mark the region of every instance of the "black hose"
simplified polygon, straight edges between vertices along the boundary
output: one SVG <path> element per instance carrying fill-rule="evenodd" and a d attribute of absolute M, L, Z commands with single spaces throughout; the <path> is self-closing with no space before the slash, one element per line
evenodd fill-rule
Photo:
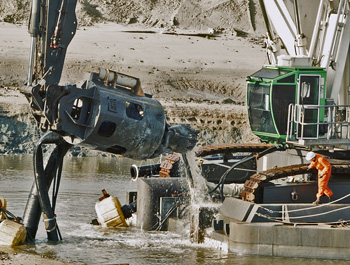
<path fill-rule="evenodd" d="M 0 212 L 3 212 L 5 215 L 7 219 L 17 219 L 17 217 L 9 211 L 3 208 L 0 208 Z"/>
<path fill-rule="evenodd" d="M 27 231 L 27 236 L 26 238 L 27 242 L 33 242 L 35 239 L 37 230 L 41 215 L 41 209 L 38 197 L 38 192 L 35 180 L 30 191 L 28 198 L 26 206 L 23 217 L 23 223 Z M 58 148 L 57 146 L 53 152 L 52 152 L 47 164 L 45 171 L 47 176 L 47 188 L 48 190 L 53 178 L 53 174 L 48 174 L 48 172 L 53 172 L 56 165 L 56 161 L 57 157 Z"/>
<path fill-rule="evenodd" d="M 221 177 L 218 183 L 209 193 L 210 194 L 214 192 L 215 190 L 221 186 L 220 190 L 221 198 L 222 202 L 224 200 L 223 189 L 224 189 L 224 185 L 226 178 L 231 171 L 238 166 L 250 160 L 254 159 L 258 159 L 266 155 L 275 151 L 279 151 L 287 149 L 285 145 L 277 145 L 272 147 L 271 147 L 261 152 L 256 155 L 255 154 L 242 159 L 230 167 Z"/>
<path fill-rule="evenodd" d="M 248 161 L 257 158 L 253 155 L 251 156 L 249 156 L 239 161 L 233 165 L 226 171 L 225 172 L 221 177 L 216 187 L 214 187 L 210 192 L 209 190 L 209 194 L 213 193 L 216 189 L 220 187 L 221 184 L 220 194 L 221 192 L 222 201 L 223 199 L 223 189 L 225 181 L 227 176 L 233 169 L 242 164 Z"/>
<path fill-rule="evenodd" d="M 159 175 L 159 171 L 161 170 L 160 165 L 162 164 L 158 163 L 160 164 L 154 164 L 150 165 L 140 166 L 132 165 L 130 168 L 130 172 L 131 178 L 136 179 L 139 177 L 150 176 Z"/>
<path fill-rule="evenodd" d="M 162 227 L 165 222 L 166 221 L 167 221 L 171 214 L 182 204 L 184 203 L 180 200 L 178 200 L 167 212 L 164 217 L 164 219 L 159 222 L 157 227 L 156 230 L 156 231 L 160 231 Z"/>
<path fill-rule="evenodd" d="M 56 161 L 56 165 L 57 173 L 55 173 L 56 177 L 54 179 L 53 191 L 52 200 L 52 206 L 54 212 L 55 210 L 56 202 L 59 188 L 60 184 L 61 177 L 63 165 L 63 160 L 64 156 L 68 150 L 69 149 L 65 150 L 67 149 L 62 145 L 60 145 L 58 146 L 59 150 L 58 153 L 60 154 L 58 159 Z"/>
<path fill-rule="evenodd" d="M 35 181 L 38 191 L 38 197 L 41 209 L 43 213 L 45 227 L 48 236 L 48 240 L 53 241 L 59 241 L 58 236 L 56 228 L 56 220 L 54 212 L 51 206 L 50 199 L 48 193 L 46 182 L 46 175 L 44 170 L 42 148 L 43 143 L 51 142 L 51 137 L 53 136 L 53 132 L 49 132 L 42 137 L 37 144 L 34 150 L 33 158 L 34 170 Z"/>
<path fill-rule="evenodd" d="M 53 132 L 49 132 L 42 137 L 37 144 L 34 150 L 34 171 L 35 181 L 37 189 L 38 198 L 40 205 L 41 211 L 43 212 L 45 227 L 49 241 L 58 241 L 59 239 L 57 225 L 54 210 L 51 206 L 50 199 L 48 194 L 48 190 L 50 181 L 50 175 L 56 176 L 58 168 L 58 174 L 61 175 L 61 169 L 64 156 L 69 149 L 71 145 L 64 142 L 61 136 Z M 58 145 L 54 167 L 52 168 L 53 172 L 49 172 L 46 170 L 44 170 L 43 161 L 42 144 L 49 144 L 54 143 Z M 55 197 L 57 196 L 58 187 L 56 187 L 56 193 Z M 56 202 L 56 197 L 54 199 L 54 205 Z"/>
<path fill-rule="evenodd" d="M 67 144 L 62 144 L 58 145 L 59 151 L 58 149 L 59 157 L 56 161 L 56 167 L 54 181 L 52 199 L 52 208 L 54 213 L 55 211 L 56 203 L 59 189 L 61 178 L 62 173 L 63 163 L 64 156 L 69 149 L 71 145 L 66 143 Z M 62 236 L 60 232 L 60 230 L 56 222 L 56 226 L 57 230 L 60 240 L 62 240 Z M 57 174 L 56 172 L 57 170 Z"/>
<path fill-rule="evenodd" d="M 27 242 L 33 242 L 35 239 L 37 230 L 41 215 L 41 209 L 38 197 L 38 192 L 35 180 L 30 192 L 25 210 L 23 217 L 23 223 L 26 228 L 27 232 Z M 60 152 L 60 146 L 55 147 L 50 156 L 46 166 L 45 170 L 47 189 L 48 191 L 54 177 L 56 173 L 58 164 L 57 160 L 60 160 L 61 155 L 62 157 L 67 152 Z"/>

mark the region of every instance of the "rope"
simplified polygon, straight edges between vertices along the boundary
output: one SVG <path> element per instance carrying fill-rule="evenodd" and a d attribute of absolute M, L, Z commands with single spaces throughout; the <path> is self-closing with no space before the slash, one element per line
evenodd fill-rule
<path fill-rule="evenodd" d="M 283 213 L 288 212 L 286 213 L 295 212 L 311 209 L 314 209 L 330 205 L 345 198 L 350 196 L 350 194 L 348 194 L 332 202 L 318 206 L 311 207 L 300 209 L 293 210 L 289 211 L 274 211 L 270 209 L 266 208 L 262 206 L 258 206 L 262 209 L 270 213 Z M 290 219 L 295 219 L 308 218 L 315 217 L 332 213 L 339 211 L 345 210 L 350 208 L 350 204 L 349 206 L 345 206 L 340 208 L 320 213 L 313 214 L 301 216 L 291 217 L 287 217 Z M 296 222 L 290 222 L 282 221 L 284 220 L 280 217 L 271 217 L 271 216 L 259 213 L 254 213 L 258 216 L 262 217 L 266 219 L 271 220 L 278 222 L 292 224 Z M 321 222 L 324 224 L 333 224 L 338 222 Z M 317 224 L 320 222 L 308 222 L 304 224 Z M 341 222 L 346 222 L 350 221 L 350 220 L 344 220 Z"/>
<path fill-rule="evenodd" d="M 294 226 L 299 225 L 316 225 L 320 223 L 321 222 L 289 222 L 281 220 L 279 220 L 276 218 L 266 215 L 260 213 L 256 213 L 257 216 L 273 221 L 277 223 L 289 224 L 289 225 L 293 224 Z M 350 223 L 350 220 L 344 220 L 340 219 L 340 220 L 333 222 L 323 222 L 322 224 L 326 225 L 330 225 L 341 224 L 345 226 L 344 224 Z"/>
<path fill-rule="evenodd" d="M 290 217 L 288 218 L 292 219 L 296 219 L 307 218 L 323 215 L 324 215 L 335 212 L 346 209 L 350 208 L 350 206 L 346 206 L 344 207 L 332 210 L 329 211 L 316 214 L 302 216 Z M 275 218 L 278 219 L 280 218 Z"/>
<path fill-rule="evenodd" d="M 318 208 L 324 207 L 335 203 L 344 199 L 350 196 L 350 194 L 348 194 L 338 199 L 325 204 L 323 204 L 316 206 L 310 207 L 299 209 L 292 210 L 288 211 L 289 213 L 294 212 L 296 212 L 308 210 Z M 262 206 L 258 206 L 261 208 L 271 213 L 282 213 L 285 211 L 276 211 L 266 208 Z"/>

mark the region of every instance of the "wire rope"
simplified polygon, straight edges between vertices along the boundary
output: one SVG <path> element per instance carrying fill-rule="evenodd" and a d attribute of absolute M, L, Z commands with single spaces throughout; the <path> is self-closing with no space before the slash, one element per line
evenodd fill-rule
<path fill-rule="evenodd" d="M 350 196 L 350 194 L 348 194 L 336 200 L 332 201 L 328 203 L 323 204 L 316 206 L 310 207 L 299 209 L 292 210 L 288 211 L 289 213 L 294 212 L 298 212 L 313 209 L 317 208 L 321 208 L 335 203 L 344 199 Z M 266 208 L 262 206 L 258 206 L 261 208 L 271 213 L 282 213 L 285 211 L 276 211 Z"/>

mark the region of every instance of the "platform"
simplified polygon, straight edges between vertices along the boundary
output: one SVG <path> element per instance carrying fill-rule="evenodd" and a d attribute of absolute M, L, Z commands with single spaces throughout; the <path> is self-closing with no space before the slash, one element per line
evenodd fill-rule
<path fill-rule="evenodd" d="M 337 227 L 312 225 L 302 226 L 298 226 L 284 225 L 280 223 L 242 223 L 230 222 L 229 227 L 229 235 L 215 231 L 210 234 L 209 238 L 216 241 L 227 244 L 229 252 L 247 255 L 278 256 L 276 257 L 328 259 L 350 260 L 350 241 L 348 240 L 350 236 L 350 227 Z"/>

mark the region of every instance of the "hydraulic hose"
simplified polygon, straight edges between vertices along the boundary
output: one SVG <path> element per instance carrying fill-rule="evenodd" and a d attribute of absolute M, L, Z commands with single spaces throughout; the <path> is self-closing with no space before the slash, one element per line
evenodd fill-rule
<path fill-rule="evenodd" d="M 37 144 L 34 150 L 34 168 L 35 182 L 32 187 L 29 197 L 24 215 L 24 224 L 27 230 L 28 237 L 27 241 L 34 241 L 38 225 L 40 218 L 40 212 L 42 211 L 49 241 L 58 241 L 59 239 L 57 231 L 57 227 L 54 210 L 51 206 L 48 191 L 52 181 L 55 176 L 59 179 L 61 173 L 61 169 L 64 156 L 71 146 L 63 140 L 61 136 L 53 132 L 49 132 L 42 137 Z M 45 170 L 43 165 L 42 144 L 50 144 L 54 143 L 57 145 L 55 149 L 51 154 Z M 56 189 L 58 192 L 58 187 Z"/>
<path fill-rule="evenodd" d="M 245 158 L 239 161 L 230 167 L 221 177 L 218 183 L 209 193 L 210 194 L 214 192 L 215 190 L 221 186 L 220 191 L 222 201 L 224 200 L 223 189 L 224 189 L 224 185 L 226 178 L 230 172 L 238 166 L 250 160 L 254 159 L 258 159 L 270 153 L 277 151 L 286 150 L 286 146 L 284 145 L 277 145 L 272 147 L 271 147 L 257 154 L 252 155 Z"/>
<path fill-rule="evenodd" d="M 53 210 L 51 206 L 50 199 L 48 193 L 46 181 L 46 175 L 44 170 L 42 148 L 42 144 L 47 143 L 54 143 L 60 140 L 60 138 L 57 138 L 58 135 L 52 132 L 49 132 L 42 137 L 39 141 L 34 150 L 34 171 L 35 181 L 38 191 L 39 196 L 38 196 L 41 209 L 43 213 L 45 228 L 47 232 L 48 240 L 51 241 L 59 241 L 57 230 L 56 223 L 56 218 Z"/>
<path fill-rule="evenodd" d="M 34 180 L 28 199 L 26 207 L 24 212 L 23 219 L 23 223 L 26 228 L 27 232 L 27 242 L 33 242 L 35 239 L 41 214 L 41 209 L 38 196 L 38 191 L 37 186 Z M 54 177 L 54 172 L 56 172 L 56 168 L 58 157 L 59 149 L 58 145 L 51 154 L 46 166 L 45 170 L 47 191 L 48 190 Z"/>

